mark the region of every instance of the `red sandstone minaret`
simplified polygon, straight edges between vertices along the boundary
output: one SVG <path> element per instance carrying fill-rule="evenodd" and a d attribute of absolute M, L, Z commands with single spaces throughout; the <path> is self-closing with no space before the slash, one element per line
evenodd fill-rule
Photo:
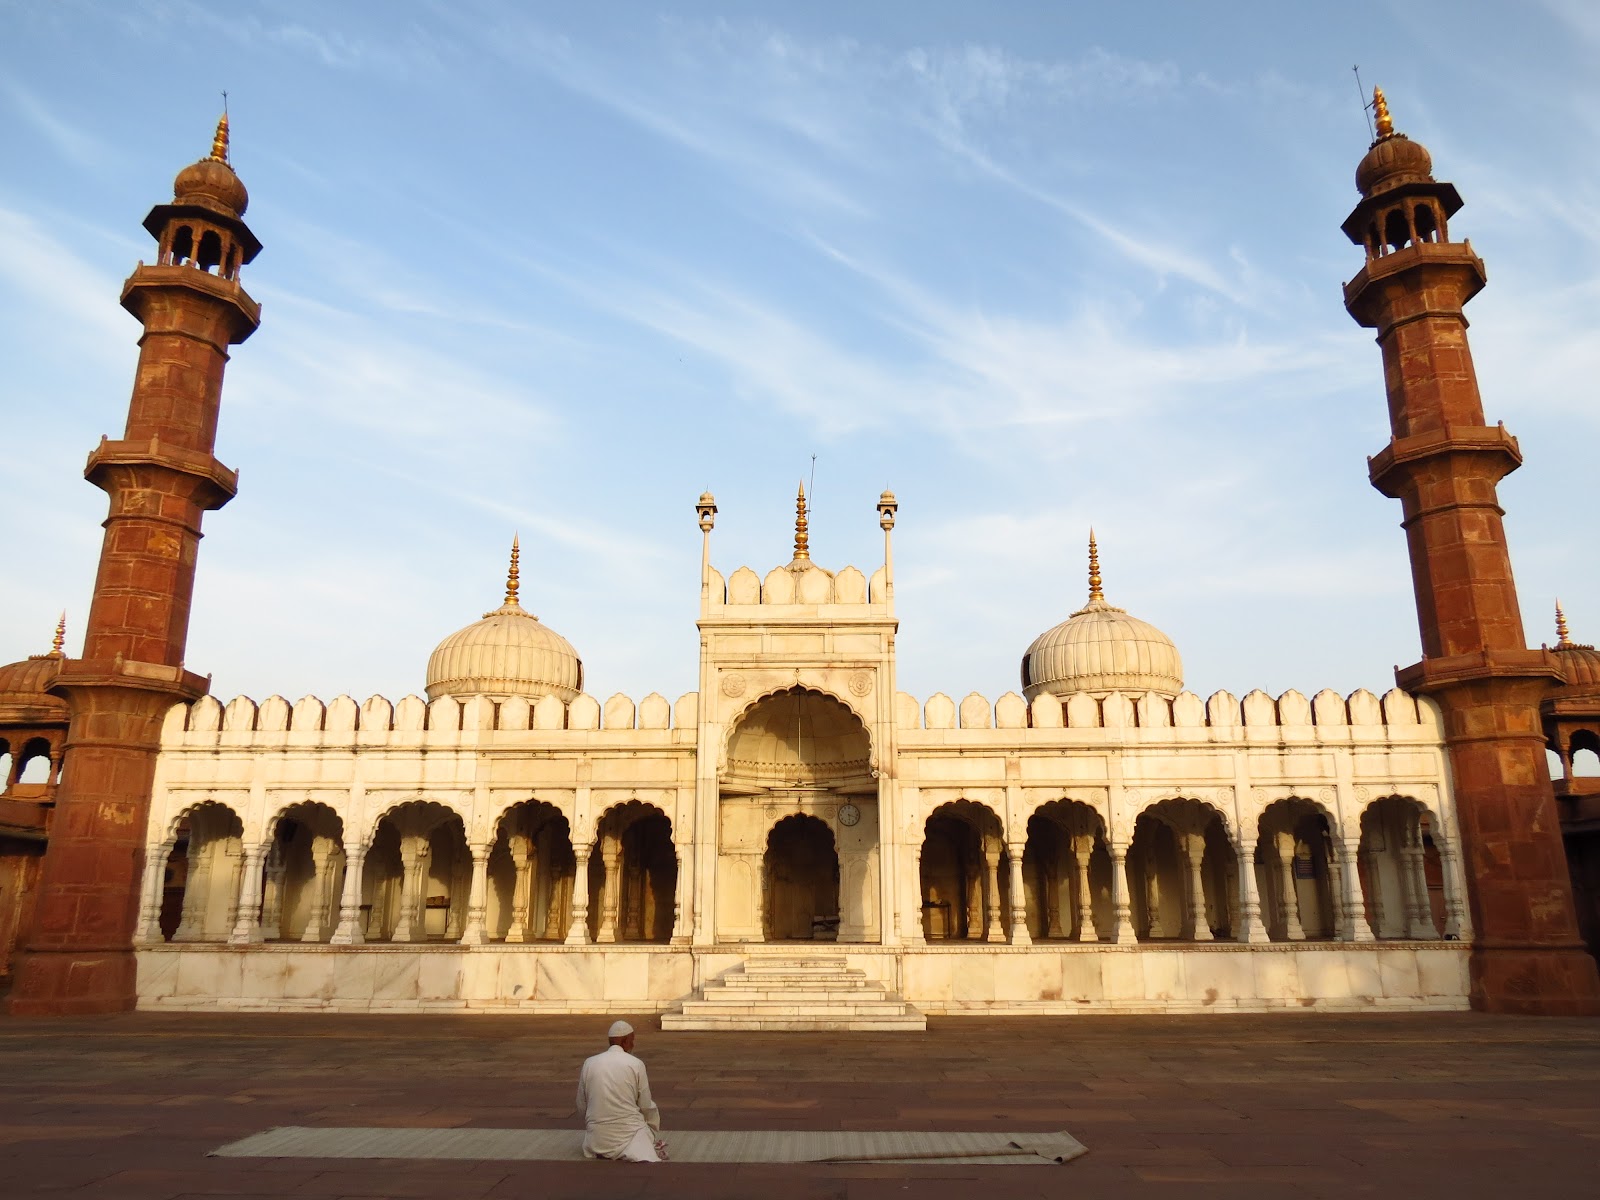
<path fill-rule="evenodd" d="M 1344 232 L 1367 252 L 1364 268 L 1344 287 L 1347 310 L 1360 325 L 1378 330 L 1393 439 L 1368 465 L 1375 488 L 1402 502 L 1422 641 L 1423 661 L 1396 672 L 1400 686 L 1431 697 L 1443 710 L 1477 941 L 1472 954 L 1473 1007 L 1488 1011 L 1557 1014 L 1600 1013 L 1600 979 L 1579 938 L 1539 715 L 1540 699 L 1561 674 L 1553 654 L 1527 649 L 1495 485 L 1522 462 L 1518 445 L 1502 426 L 1487 426 L 1468 345 L 1463 307 L 1486 283 L 1483 264 L 1467 242 L 1450 241 L 1448 221 L 1463 205 L 1453 185 L 1433 180 L 1429 153 L 1395 131 L 1382 92 L 1374 91 L 1377 138 L 1355 172 L 1362 199 L 1343 224 Z"/>
<path fill-rule="evenodd" d="M 259 307 L 238 282 L 239 270 L 261 247 L 242 219 L 249 196 L 228 162 L 228 124 L 222 117 L 210 155 L 178 173 L 172 203 L 154 207 L 143 223 L 159 245 L 155 264 L 140 264 L 125 284 L 121 304 L 145 326 L 124 437 L 103 441 L 89 456 L 85 477 L 109 495 L 109 513 L 81 658 L 65 661 L 51 689 L 70 704 L 70 729 L 33 924 L 19 962 L 9 1008 L 15 1013 L 96 1013 L 131 1009 L 137 996 L 132 937 L 139 901 L 147 820 L 162 718 L 171 704 L 204 695 L 208 681 L 183 669 L 202 513 L 223 506 L 236 492 L 236 475 L 213 457 L 227 348 L 246 339 L 259 324 Z"/>

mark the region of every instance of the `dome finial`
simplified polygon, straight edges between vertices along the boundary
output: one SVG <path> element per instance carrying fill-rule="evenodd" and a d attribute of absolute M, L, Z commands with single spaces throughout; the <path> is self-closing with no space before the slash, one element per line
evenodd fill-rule
<path fill-rule="evenodd" d="M 799 560 L 809 560 L 807 504 L 803 481 L 801 481 L 797 495 L 794 546 L 794 559 Z"/>
<path fill-rule="evenodd" d="M 58 658 L 63 656 L 66 624 L 66 618 L 64 610 L 60 616 L 53 638 L 50 656 Z"/>
<path fill-rule="evenodd" d="M 1395 132 L 1393 121 L 1384 92 L 1381 88 L 1375 86 L 1373 94 L 1373 107 L 1377 139 L 1381 140 L 1393 136 Z"/>
<path fill-rule="evenodd" d="M 218 121 L 209 159 L 225 163 L 229 161 L 229 120 L 226 110 Z"/>
<path fill-rule="evenodd" d="M 514 533 L 506 584 L 506 591 L 504 603 L 509 606 L 518 604 L 519 583 L 519 560 L 520 554 L 519 535 Z"/>
<path fill-rule="evenodd" d="M 1568 624 L 1559 599 L 1557 599 L 1555 605 L 1555 612 L 1556 630 L 1558 638 L 1557 648 L 1570 648 L 1573 644 L 1570 640 Z"/>
<path fill-rule="evenodd" d="M 1092 526 L 1089 535 L 1088 557 L 1089 565 L 1088 569 L 1089 599 L 1091 603 L 1104 600 L 1096 539 Z"/>

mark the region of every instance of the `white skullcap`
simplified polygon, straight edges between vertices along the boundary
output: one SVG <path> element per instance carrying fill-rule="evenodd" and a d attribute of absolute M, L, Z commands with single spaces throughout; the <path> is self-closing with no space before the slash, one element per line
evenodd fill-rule
<path fill-rule="evenodd" d="M 608 1034 L 608 1038 L 613 1039 L 617 1039 L 625 1037 L 634 1033 L 633 1027 L 628 1022 L 621 1020 L 617 1020 L 611 1025 Z"/>

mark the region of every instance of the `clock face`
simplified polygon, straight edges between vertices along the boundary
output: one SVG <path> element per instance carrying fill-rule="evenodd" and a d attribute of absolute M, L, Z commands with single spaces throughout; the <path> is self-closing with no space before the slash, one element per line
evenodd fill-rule
<path fill-rule="evenodd" d="M 840 806 L 837 816 L 840 824 L 849 827 L 853 827 L 859 822 L 861 814 L 859 809 L 854 803 L 846 803 Z"/>

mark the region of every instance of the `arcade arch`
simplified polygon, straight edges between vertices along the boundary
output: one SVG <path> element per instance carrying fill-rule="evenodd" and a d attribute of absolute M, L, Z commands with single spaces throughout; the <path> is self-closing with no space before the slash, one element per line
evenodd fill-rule
<path fill-rule="evenodd" d="M 146 869 L 162 878 L 159 937 L 174 942 L 226 941 L 237 914 L 243 842 L 243 820 L 228 805 L 207 800 L 187 810 L 173 825 L 172 837 L 152 857 L 160 856 L 159 864 L 152 862 Z"/>
<path fill-rule="evenodd" d="M 1237 926 L 1237 858 L 1223 816 L 1209 805 L 1186 797 L 1159 801 L 1139 814 L 1126 861 L 1132 916 L 1139 940 L 1176 940 L 1207 941 L 1230 937 Z"/>
<path fill-rule="evenodd" d="M 487 864 L 490 885 L 486 921 L 489 938 L 512 944 L 535 941 L 563 941 L 570 923 L 576 864 L 568 820 L 555 806 L 534 799 L 512 805 L 498 822 L 498 835 Z"/>
<path fill-rule="evenodd" d="M 1331 940 L 1343 934 L 1338 898 L 1342 891 L 1339 857 L 1333 850 L 1334 830 L 1327 811 L 1307 798 L 1291 797 L 1272 802 L 1261 814 L 1251 869 L 1255 872 L 1263 924 L 1271 941 Z"/>
<path fill-rule="evenodd" d="M 1395 795 L 1375 800 L 1362 812 L 1359 869 L 1368 922 L 1377 939 L 1430 940 L 1440 938 L 1448 925 L 1455 881 L 1445 873 L 1431 813 L 1422 803 L 1410 797 Z"/>
<path fill-rule="evenodd" d="M 597 827 L 598 852 L 589 858 L 589 894 L 598 898 L 588 913 L 591 940 L 602 944 L 618 942 L 670 942 L 676 920 L 677 853 L 673 843 L 671 821 L 659 807 L 635 799 L 605 812 Z"/>
<path fill-rule="evenodd" d="M 432 801 L 410 801 L 390 810 L 379 819 L 366 857 L 361 906 L 366 913 L 365 940 L 400 942 L 454 941 L 462 937 L 473 868 L 462 819 L 453 809 Z"/>
<path fill-rule="evenodd" d="M 326 942 L 333 936 L 346 863 L 342 820 L 329 805 L 307 800 L 283 809 L 270 825 L 263 873 L 259 937 L 263 940 Z"/>
<path fill-rule="evenodd" d="M 1004 915 L 1010 912 L 1010 870 L 1000 868 L 1006 852 L 1000 816 L 981 803 L 963 799 L 937 806 L 925 821 L 920 860 L 923 931 L 926 940 L 965 940 L 1008 941 Z"/>
<path fill-rule="evenodd" d="M 1114 927 L 1112 863 L 1101 817 L 1091 806 L 1078 801 L 1060 800 L 1043 805 L 1029 818 L 1023 866 L 1027 927 L 1034 940 L 1069 940 L 1091 942 L 1110 938 Z"/>

